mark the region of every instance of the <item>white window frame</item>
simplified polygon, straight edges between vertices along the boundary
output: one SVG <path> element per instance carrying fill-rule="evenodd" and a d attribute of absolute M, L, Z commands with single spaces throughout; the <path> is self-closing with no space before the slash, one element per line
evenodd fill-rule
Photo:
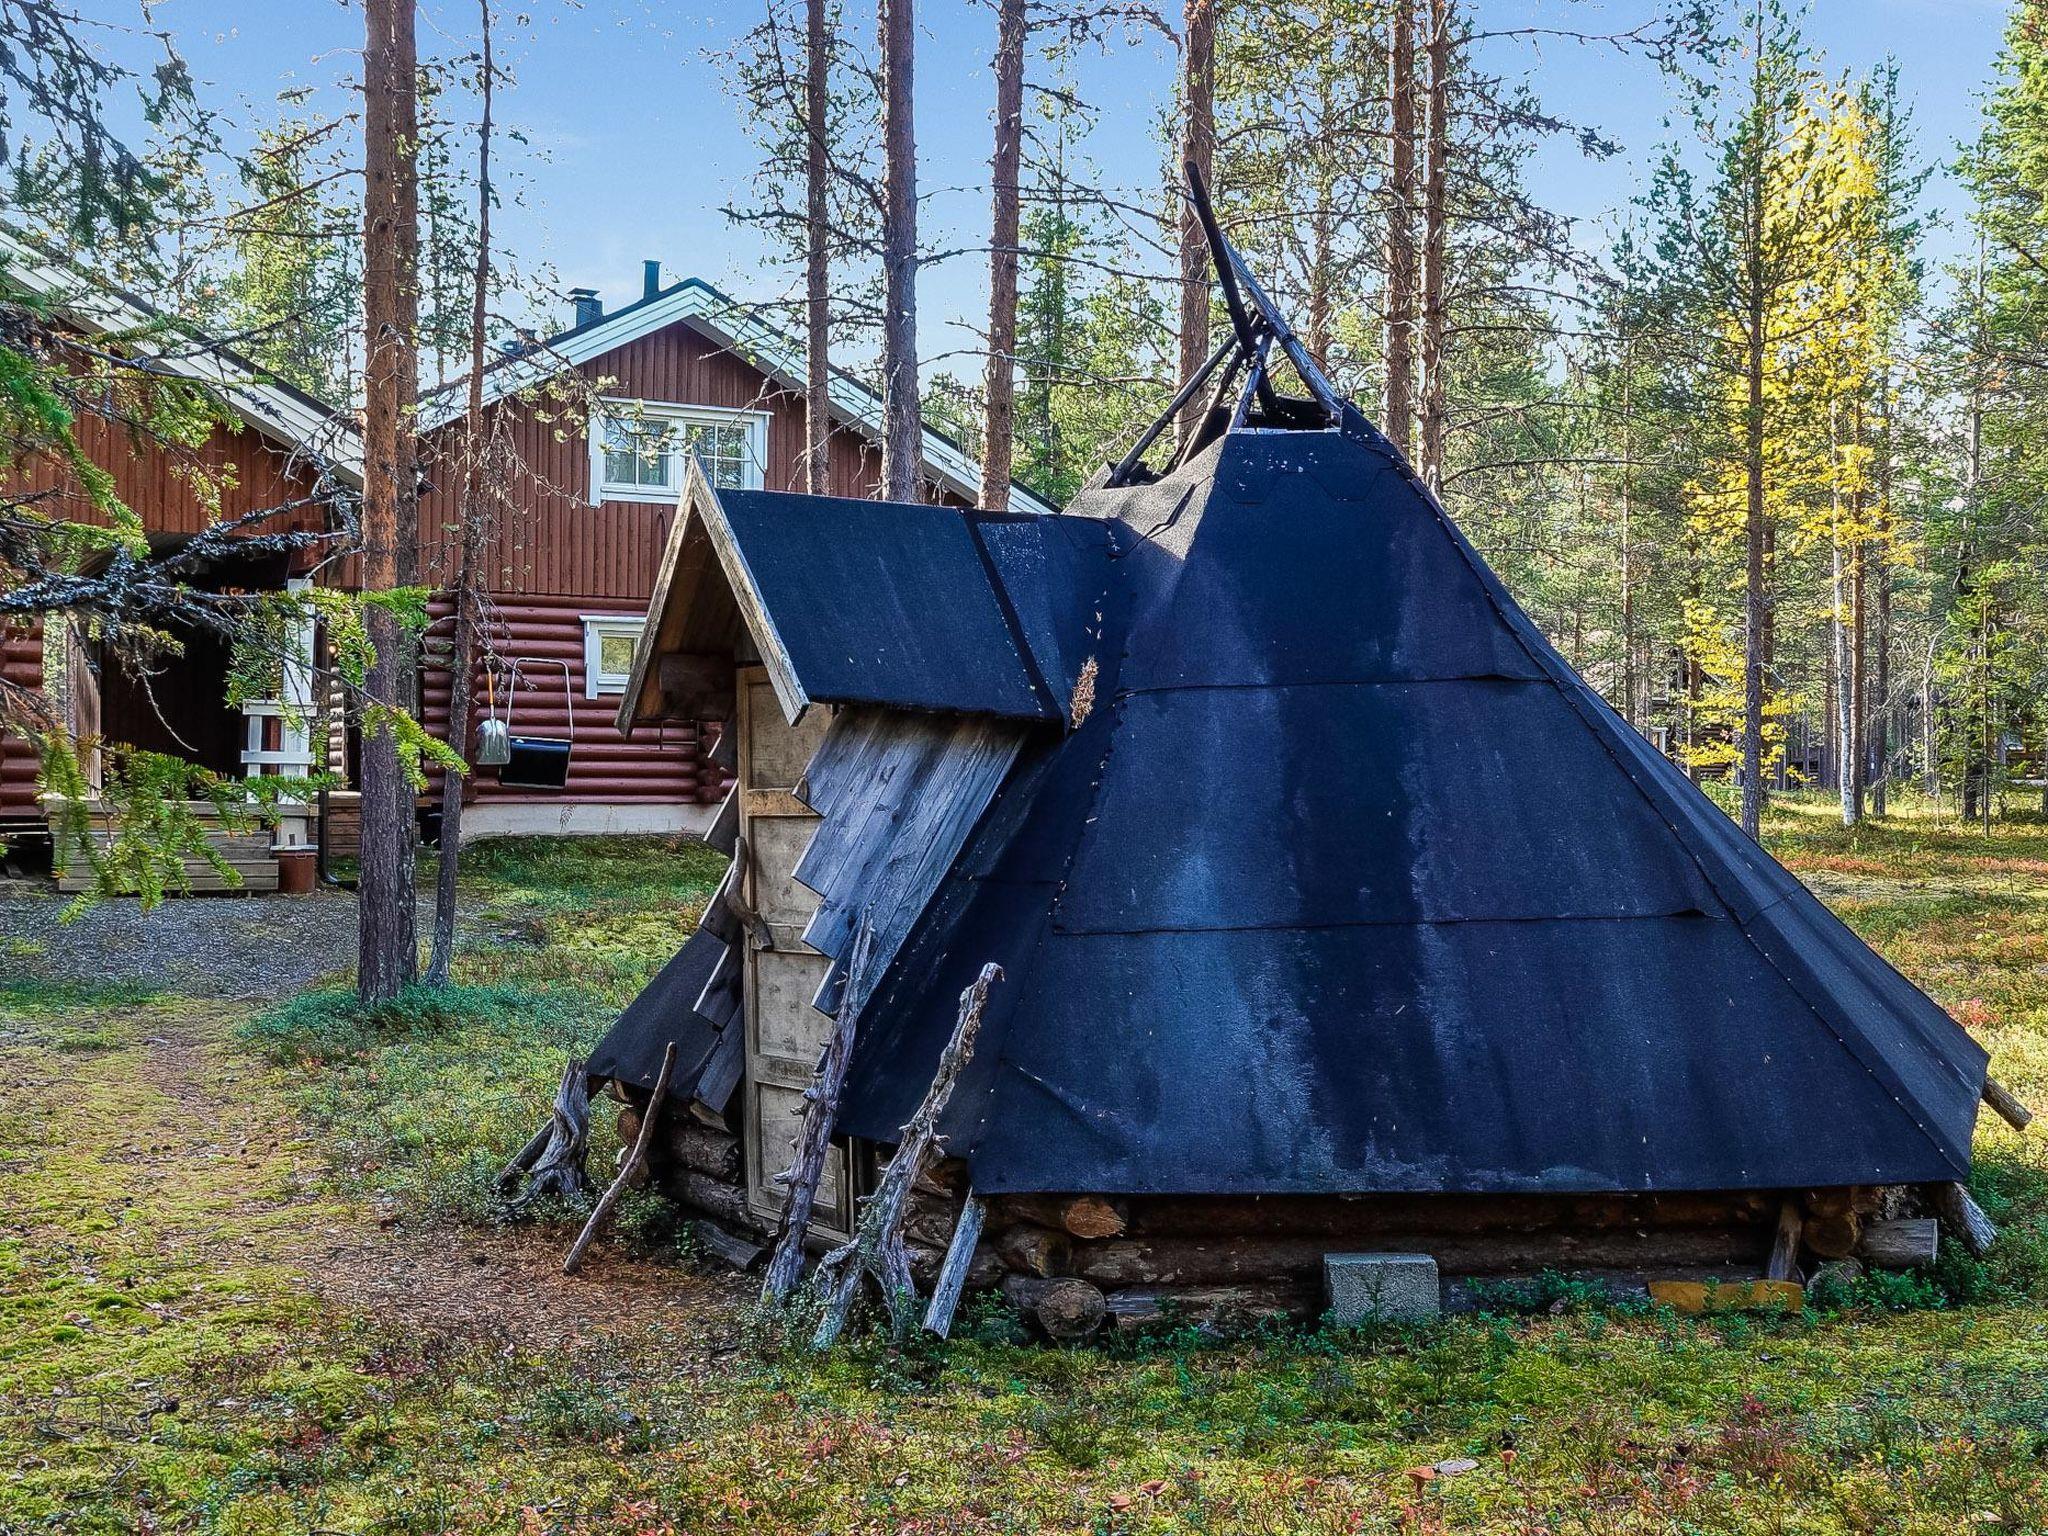
<path fill-rule="evenodd" d="M 728 409 L 668 402 L 606 397 L 600 400 L 589 422 L 587 432 L 590 463 L 590 499 L 592 506 L 611 501 L 670 503 L 678 502 L 684 477 L 683 450 L 680 443 L 670 452 L 670 484 L 667 488 L 608 481 L 605 445 L 605 423 L 621 418 L 653 425 L 672 425 L 679 428 L 742 425 L 747 431 L 749 461 L 742 489 L 762 489 L 767 455 L 769 413 L 760 410 Z"/>
<path fill-rule="evenodd" d="M 623 695 L 629 685 L 631 665 L 623 672 L 607 673 L 601 667 L 603 640 L 608 637 L 623 635 L 633 639 L 636 651 L 646 624 L 645 613 L 581 614 L 584 636 L 585 692 L 587 698 Z"/>

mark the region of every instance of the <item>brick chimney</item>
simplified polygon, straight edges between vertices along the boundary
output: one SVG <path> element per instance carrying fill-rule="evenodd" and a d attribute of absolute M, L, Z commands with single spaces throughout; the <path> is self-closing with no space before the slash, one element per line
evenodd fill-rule
<path fill-rule="evenodd" d="M 643 265 L 643 299 L 651 299 L 661 291 L 661 263 L 657 260 L 644 260 Z"/>
<path fill-rule="evenodd" d="M 580 287 L 570 290 L 568 296 L 572 309 L 572 327 L 579 329 L 600 321 L 604 316 L 603 305 L 595 289 Z"/>

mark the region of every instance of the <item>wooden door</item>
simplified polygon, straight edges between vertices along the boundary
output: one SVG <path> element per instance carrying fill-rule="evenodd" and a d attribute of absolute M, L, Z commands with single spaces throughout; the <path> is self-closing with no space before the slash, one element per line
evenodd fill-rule
<path fill-rule="evenodd" d="M 744 952 L 744 1013 L 746 1029 L 746 1167 L 748 1198 L 755 1210 L 772 1221 L 783 1210 L 783 1188 L 771 1181 L 788 1166 L 804 1103 L 831 1021 L 811 1004 L 828 971 L 829 960 L 800 938 L 816 907 L 817 897 L 794 879 L 794 871 L 820 819 L 797 800 L 794 791 L 826 730 L 826 711 L 814 708 L 797 728 L 788 726 L 764 669 L 747 668 L 740 671 L 737 726 L 740 826 L 747 858 L 742 895 L 766 926 L 766 940 L 748 940 Z M 849 1231 L 848 1184 L 843 1153 L 835 1149 L 820 1182 L 813 1225 L 826 1233 Z"/>

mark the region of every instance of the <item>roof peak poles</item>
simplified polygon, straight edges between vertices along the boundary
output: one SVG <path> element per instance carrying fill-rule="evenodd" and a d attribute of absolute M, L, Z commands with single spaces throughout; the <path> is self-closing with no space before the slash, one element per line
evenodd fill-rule
<path fill-rule="evenodd" d="M 1341 420 L 1344 402 L 1308 354 L 1286 320 L 1219 226 L 1206 182 L 1193 162 L 1183 162 L 1188 197 L 1206 237 L 1231 325 L 1231 333 L 1105 477 L 1103 484 L 1113 488 L 1152 478 L 1142 458 L 1206 382 L 1216 377 L 1208 408 L 1175 463 L 1184 462 L 1225 432 L 1241 429 L 1250 422 L 1253 402 L 1258 402 L 1259 424 L 1304 428 L 1336 426 Z M 1271 355 L 1277 347 L 1309 391 L 1309 399 L 1281 395 L 1274 387 L 1270 375 Z"/>

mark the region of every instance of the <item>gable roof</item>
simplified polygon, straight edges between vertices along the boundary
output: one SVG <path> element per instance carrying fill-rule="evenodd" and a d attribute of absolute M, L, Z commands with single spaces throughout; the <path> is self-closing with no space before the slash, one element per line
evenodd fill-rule
<path fill-rule="evenodd" d="M 689 278 L 584 325 L 559 332 L 524 354 L 497 362 L 486 372 L 486 404 L 529 389 L 628 344 L 679 323 L 689 325 L 793 393 L 801 394 L 806 386 L 802 345 L 758 314 L 701 279 Z M 922 431 L 923 466 L 936 483 L 972 502 L 981 499 L 980 466 L 950 437 L 926 425 Z M 883 436 L 882 397 L 858 380 L 835 367 L 830 375 L 829 392 L 834 420 L 873 442 Z M 461 415 L 465 402 L 462 383 L 457 381 L 438 388 L 421 402 L 421 430 L 432 430 Z M 1023 512 L 1050 513 L 1057 509 L 1014 482 L 1011 505 Z"/>
<path fill-rule="evenodd" d="M 144 300 L 86 272 L 17 232 L 0 229 L 0 268 L 25 291 L 49 302 L 54 312 L 92 335 L 154 331 L 135 340 L 132 347 L 168 374 L 200 384 L 240 420 L 282 447 L 305 453 L 330 467 L 347 484 L 360 487 L 362 474 L 361 444 L 353 421 L 316 398 L 267 374 L 259 365 L 230 348 L 199 336 L 183 325 L 166 326 L 168 317 Z"/>
<path fill-rule="evenodd" d="M 1077 563 L 1107 550 L 1100 526 L 1088 520 L 714 487 L 693 459 L 686 473 L 681 513 L 671 527 L 617 720 L 621 732 L 672 715 L 654 661 L 663 654 L 727 656 L 746 638 L 759 653 L 785 712 L 794 720 L 814 704 L 882 704 L 896 709 L 974 713 L 1015 720 L 1062 721 L 1068 710 L 1082 607 L 1070 597 L 1088 584 L 1070 579 Z"/>

